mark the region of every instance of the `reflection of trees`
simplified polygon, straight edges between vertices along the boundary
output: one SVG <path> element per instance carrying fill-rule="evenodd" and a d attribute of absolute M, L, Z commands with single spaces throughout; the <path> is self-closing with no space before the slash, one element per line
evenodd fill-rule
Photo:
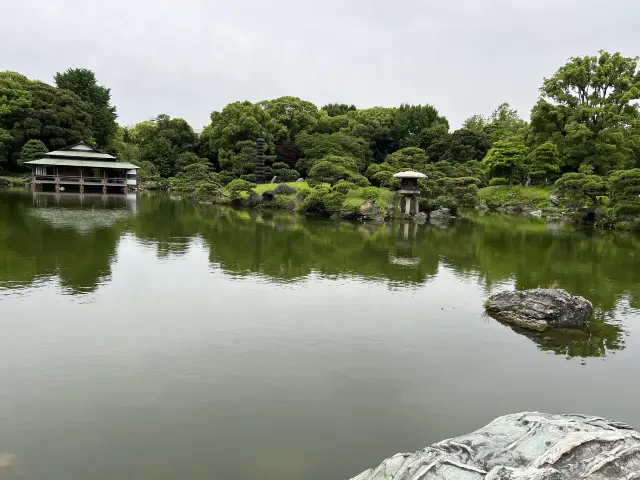
<path fill-rule="evenodd" d="M 117 242 L 123 230 L 122 226 L 116 223 L 108 227 L 86 231 L 74 229 L 71 225 L 55 225 L 54 216 L 47 216 L 47 220 L 32 214 L 32 207 L 30 197 L 9 195 L 3 197 L 0 203 L 0 286 L 16 288 L 29 285 L 36 280 L 57 275 L 60 279 L 61 284 L 75 292 L 91 291 L 111 273 L 111 263 L 116 251 Z M 95 210 L 92 215 L 101 215 L 101 211 Z"/>
<path fill-rule="evenodd" d="M 540 350 L 553 352 L 558 355 L 563 355 L 569 358 L 578 357 L 598 357 L 605 356 L 607 351 L 611 351 L 624 349 L 624 341 L 622 329 L 616 325 L 597 320 L 592 320 L 587 328 L 583 329 L 573 328 L 569 329 L 550 329 L 541 332 L 510 326 L 511 329 L 520 334 L 525 336 L 537 344 Z"/>

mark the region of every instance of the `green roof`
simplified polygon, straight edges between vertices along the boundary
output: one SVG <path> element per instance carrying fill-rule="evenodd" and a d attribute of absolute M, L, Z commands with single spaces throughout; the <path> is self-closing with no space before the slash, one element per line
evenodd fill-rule
<path fill-rule="evenodd" d="M 59 166 L 72 166 L 94 168 L 119 169 L 139 169 L 139 167 L 130 163 L 113 161 L 93 160 L 60 159 L 54 158 L 43 158 L 41 159 L 25 162 L 25 164 L 36 165 Z"/>

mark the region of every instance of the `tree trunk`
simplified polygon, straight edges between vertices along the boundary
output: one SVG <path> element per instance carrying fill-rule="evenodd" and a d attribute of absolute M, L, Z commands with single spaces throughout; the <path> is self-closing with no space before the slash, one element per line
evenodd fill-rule
<path fill-rule="evenodd" d="M 509 171 L 508 184 L 508 186 L 512 186 L 513 184 L 514 170 L 512 167 Z"/>

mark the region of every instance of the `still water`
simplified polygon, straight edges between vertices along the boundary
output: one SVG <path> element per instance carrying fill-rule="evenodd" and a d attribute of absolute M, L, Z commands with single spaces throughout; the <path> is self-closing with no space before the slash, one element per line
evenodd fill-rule
<path fill-rule="evenodd" d="M 527 410 L 586 413 L 615 418 L 640 428 L 640 237 L 569 231 L 561 225 L 491 216 L 462 220 L 448 228 L 407 225 L 377 226 L 307 220 L 287 215 L 232 210 L 178 201 L 159 195 L 101 197 L 0 192 L 0 454 L 12 454 L 28 480 L 216 479 L 345 480 L 399 451 L 414 451 L 431 443 L 477 429 L 499 415 Z M 525 335 L 482 315 L 484 299 L 494 290 L 555 285 L 591 299 L 597 310 L 588 332 Z"/>

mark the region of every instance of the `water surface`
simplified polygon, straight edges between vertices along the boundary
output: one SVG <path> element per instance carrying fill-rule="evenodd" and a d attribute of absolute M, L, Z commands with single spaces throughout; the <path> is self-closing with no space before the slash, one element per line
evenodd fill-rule
<path fill-rule="evenodd" d="M 439 440 L 476 429 L 502 414 L 526 410 L 586 413 L 615 418 L 639 428 L 640 358 L 640 237 L 575 231 L 542 222 L 490 216 L 463 220 L 448 228 L 396 224 L 377 226 L 307 220 L 287 215 L 232 210 L 172 200 L 165 196 L 80 196 L 0 192 L 0 454 L 12 453 L 29 480 L 114 479 L 347 479 L 399 451 L 413 451 Z M 597 310 L 589 330 L 535 335 L 516 331 L 482 315 L 483 300 L 494 290 L 555 285 L 591 299 Z"/>

